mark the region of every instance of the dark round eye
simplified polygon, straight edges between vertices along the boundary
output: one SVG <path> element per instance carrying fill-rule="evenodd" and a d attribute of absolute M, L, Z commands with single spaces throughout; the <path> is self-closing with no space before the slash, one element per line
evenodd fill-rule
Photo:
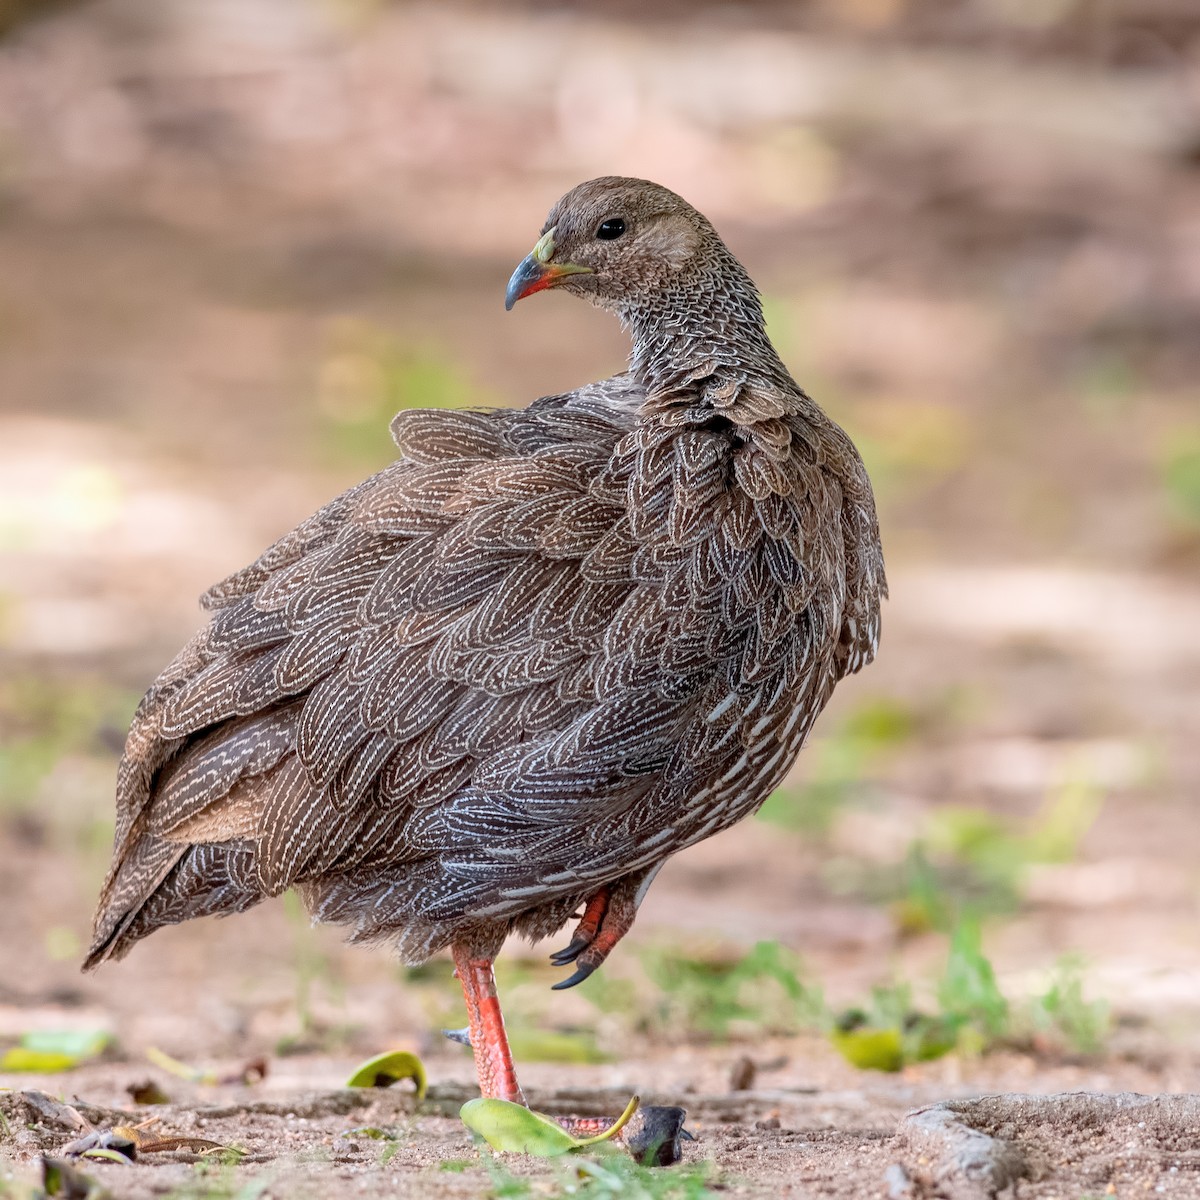
<path fill-rule="evenodd" d="M 620 217 L 605 219 L 599 226 L 596 232 L 597 238 L 603 240 L 612 240 L 618 238 L 625 232 L 626 226 L 625 221 Z"/>

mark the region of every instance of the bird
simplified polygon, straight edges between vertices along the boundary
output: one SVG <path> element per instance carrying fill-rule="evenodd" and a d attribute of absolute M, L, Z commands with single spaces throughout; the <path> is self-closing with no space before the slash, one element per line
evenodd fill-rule
<path fill-rule="evenodd" d="M 524 1104 L 496 990 L 493 961 L 510 934 L 541 940 L 576 922 L 568 944 L 551 961 L 574 972 L 556 988 L 585 980 L 629 931 L 650 885 L 668 858 L 752 814 L 789 771 L 837 683 L 875 658 L 886 582 L 872 483 L 851 439 L 793 379 L 768 338 L 759 290 L 707 218 L 675 192 L 646 180 L 608 176 L 578 184 L 555 203 L 532 250 L 508 280 L 505 307 L 550 288 L 579 296 L 620 319 L 632 339 L 627 367 L 610 378 L 516 408 L 403 409 L 390 424 L 398 455 L 392 464 L 341 494 L 201 598 L 211 618 L 152 684 L 134 714 L 117 777 L 114 847 L 83 969 L 120 957 L 154 929 L 204 915 L 235 913 L 294 888 L 315 921 L 346 925 L 352 942 L 388 941 L 408 964 L 449 948 L 462 987 L 481 1096 Z"/>

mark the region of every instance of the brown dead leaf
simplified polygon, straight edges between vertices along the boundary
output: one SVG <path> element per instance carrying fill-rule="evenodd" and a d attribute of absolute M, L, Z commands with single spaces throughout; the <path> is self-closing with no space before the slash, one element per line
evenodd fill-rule
<path fill-rule="evenodd" d="M 170 1098 L 153 1079 L 149 1079 L 128 1084 L 126 1090 L 135 1104 L 142 1105 L 160 1105 L 170 1103 Z"/>
<path fill-rule="evenodd" d="M 254 1085 L 263 1082 L 267 1077 L 269 1068 L 268 1059 L 264 1056 L 260 1056 L 246 1062 L 239 1070 L 220 1077 L 218 1082 L 225 1085 L 237 1084 Z"/>

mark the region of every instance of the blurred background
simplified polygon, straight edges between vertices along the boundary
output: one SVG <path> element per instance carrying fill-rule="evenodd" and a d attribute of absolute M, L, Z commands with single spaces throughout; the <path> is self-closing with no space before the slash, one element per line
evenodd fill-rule
<path fill-rule="evenodd" d="M 680 856 L 659 877 L 634 934 L 595 981 L 550 1003 L 544 957 L 514 948 L 503 971 L 519 1059 L 593 1063 L 598 1078 L 630 1077 L 629 1056 L 658 1056 L 661 1078 L 680 1087 L 724 1077 L 736 1045 L 782 1039 L 770 1080 L 856 1080 L 847 1030 L 910 1027 L 913 1010 L 949 1019 L 959 1054 L 921 1065 L 911 1043 L 889 1063 L 943 1088 L 962 1080 L 1197 1089 L 1200 921 L 1200 10 L 1192 0 L 805 0 L 793 3 L 386 3 L 381 0 L 110 0 L 0 4 L 0 1049 L 41 1028 L 103 1028 L 116 1061 L 136 1061 L 149 1044 L 192 1058 L 292 1052 L 291 1079 L 397 1041 L 425 1048 L 435 1073 L 470 1079 L 467 1052 L 429 1039 L 437 1023 L 459 1024 L 447 969 L 404 973 L 384 951 L 348 950 L 288 902 L 159 933 L 122 964 L 85 979 L 76 972 L 110 846 L 114 765 L 136 698 L 201 620 L 194 598 L 332 495 L 390 459 L 387 419 L 402 405 L 521 404 L 619 370 L 627 347 L 611 319 L 559 295 L 503 311 L 504 284 L 560 192 L 598 173 L 646 175 L 680 192 L 710 216 L 763 289 L 773 337 L 796 375 L 861 446 L 877 488 L 892 587 L 879 662 L 841 689 L 793 777 L 752 822 Z"/>

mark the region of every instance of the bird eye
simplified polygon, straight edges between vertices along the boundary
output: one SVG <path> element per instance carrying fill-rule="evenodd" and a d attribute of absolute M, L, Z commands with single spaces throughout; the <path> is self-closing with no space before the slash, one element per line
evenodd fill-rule
<path fill-rule="evenodd" d="M 620 218 L 610 218 L 603 221 L 599 226 L 596 232 L 596 238 L 603 240 L 612 240 L 618 238 L 625 232 L 626 226 L 625 221 Z"/>

